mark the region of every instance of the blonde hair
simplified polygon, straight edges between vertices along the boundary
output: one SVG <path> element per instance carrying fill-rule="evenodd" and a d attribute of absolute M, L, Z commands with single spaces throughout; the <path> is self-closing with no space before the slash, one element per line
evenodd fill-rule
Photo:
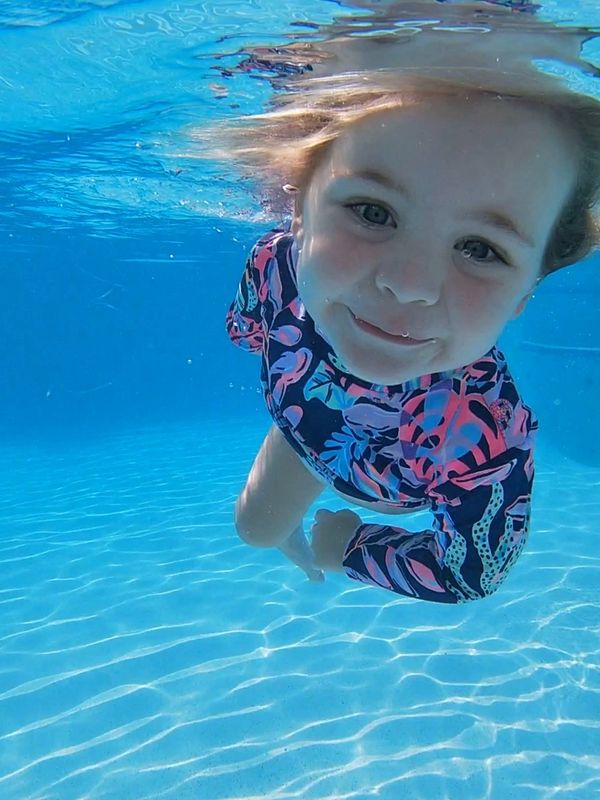
<path fill-rule="evenodd" d="M 298 80 L 288 93 L 276 95 L 268 112 L 237 119 L 234 125 L 226 121 L 209 131 L 198 132 L 197 137 L 204 140 L 209 156 L 231 160 L 242 174 L 253 179 L 261 189 L 262 204 L 278 214 L 289 212 L 290 199 L 283 187 L 288 184 L 302 189 L 309 185 L 312 174 L 332 144 L 346 128 L 372 114 L 414 105 L 424 98 L 453 97 L 466 101 L 487 98 L 495 100 L 519 102 L 548 113 L 574 135 L 574 143 L 579 149 L 579 169 L 576 184 L 550 234 L 541 267 L 541 277 L 585 258 L 600 242 L 600 226 L 596 211 L 600 196 L 600 101 L 568 90 L 559 82 L 529 80 L 524 87 L 499 92 L 471 81 L 468 74 L 445 78 L 402 71 L 379 70 L 373 73 L 356 73 Z M 213 146 L 216 138 L 221 142 L 219 147 Z"/>

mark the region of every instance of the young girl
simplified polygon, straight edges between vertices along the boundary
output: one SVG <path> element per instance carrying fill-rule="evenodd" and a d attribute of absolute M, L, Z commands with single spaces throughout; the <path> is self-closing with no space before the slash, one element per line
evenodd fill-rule
<path fill-rule="evenodd" d="M 496 340 L 507 322 L 521 313 L 537 284 L 548 274 L 587 255 L 595 240 L 592 210 L 600 187 L 598 108 L 595 101 L 560 90 L 506 93 L 399 75 L 393 88 L 370 88 L 360 79 L 342 91 L 332 82 L 286 100 L 281 109 L 257 119 L 250 135 L 266 137 L 262 144 L 238 149 L 257 163 L 269 153 L 274 175 L 287 171 L 285 191 L 295 194 L 292 224 L 270 231 L 254 245 L 226 324 L 233 343 L 262 357 L 261 382 L 273 424 L 261 447 L 236 506 L 235 522 L 240 537 L 256 547 L 278 547 L 315 581 L 329 570 L 412 597 L 443 603 L 461 603 L 491 595 L 505 579 L 523 549 L 529 530 L 536 418 L 521 398 Z M 351 504 L 393 515 L 429 508 L 432 526 L 415 534 L 397 525 L 364 524 L 353 510 L 316 512 L 310 544 L 302 529 L 305 512 L 328 485 Z"/>

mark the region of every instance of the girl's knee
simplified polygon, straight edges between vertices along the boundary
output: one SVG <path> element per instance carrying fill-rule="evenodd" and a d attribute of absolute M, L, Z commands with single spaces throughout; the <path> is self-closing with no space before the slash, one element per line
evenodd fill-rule
<path fill-rule="evenodd" d="M 258 505 L 250 501 L 245 491 L 240 494 L 235 506 L 234 522 L 238 536 L 247 543 L 256 547 L 276 547 L 290 535 L 291 531 L 286 529 L 290 526 L 273 513 L 273 509 L 262 504 Z"/>

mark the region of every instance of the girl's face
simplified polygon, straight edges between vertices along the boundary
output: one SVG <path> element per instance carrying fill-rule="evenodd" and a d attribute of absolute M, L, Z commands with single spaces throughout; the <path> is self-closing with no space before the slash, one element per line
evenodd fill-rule
<path fill-rule="evenodd" d="M 427 101 L 403 109 L 373 114 L 346 130 L 327 152 L 298 201 L 292 229 L 298 246 L 298 287 L 304 306 L 349 372 L 371 383 L 396 384 L 430 373 L 457 369 L 479 358 L 493 346 L 507 321 L 521 313 L 540 273 L 543 253 L 552 228 L 576 178 L 576 153 L 569 134 L 548 115 L 515 102 L 480 100 L 469 102 L 446 98 Z"/>

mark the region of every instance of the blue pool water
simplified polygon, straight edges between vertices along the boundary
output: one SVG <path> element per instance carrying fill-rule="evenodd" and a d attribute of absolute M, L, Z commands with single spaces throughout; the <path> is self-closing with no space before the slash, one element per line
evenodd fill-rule
<path fill-rule="evenodd" d="M 258 109 L 270 92 L 266 83 L 242 75 L 225 82 L 214 64 L 234 64 L 236 52 L 250 44 L 278 42 L 302 22 L 326 23 L 353 5 L 322 0 L 171 2 L 166 0 L 0 3 L 0 288 L 0 435 L 0 797 L 4 800 L 224 800 L 287 799 L 588 800 L 600 795 L 600 558 L 596 544 L 600 522 L 600 435 L 598 431 L 600 260 L 597 255 L 549 280 L 502 340 L 526 400 L 537 409 L 541 424 L 531 542 L 501 591 L 482 602 L 451 608 L 394 596 L 332 575 L 323 586 L 309 583 L 274 551 L 254 550 L 240 543 L 232 525 L 232 506 L 269 424 L 258 389 L 257 362 L 228 344 L 223 324 L 248 248 L 269 222 L 231 178 L 190 158 L 185 127 L 219 115 Z M 548 17 L 598 24 L 595 2 L 543 4 Z M 402 518 L 407 528 L 421 529 L 427 514 Z M 341 500 L 325 493 L 318 505 L 341 509 Z"/>

